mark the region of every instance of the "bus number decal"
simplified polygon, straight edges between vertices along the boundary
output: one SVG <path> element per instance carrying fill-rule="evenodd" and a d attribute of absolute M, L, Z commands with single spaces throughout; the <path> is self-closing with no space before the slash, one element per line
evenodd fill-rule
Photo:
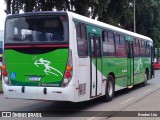
<path fill-rule="evenodd" d="M 125 70 L 122 70 L 122 73 L 127 72 L 126 68 Z"/>

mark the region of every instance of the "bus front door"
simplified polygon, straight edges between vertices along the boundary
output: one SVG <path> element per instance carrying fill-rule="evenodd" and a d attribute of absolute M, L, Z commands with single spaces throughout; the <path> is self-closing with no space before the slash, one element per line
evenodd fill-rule
<path fill-rule="evenodd" d="M 102 72 L 101 74 L 102 68 L 102 62 L 101 47 L 101 37 L 94 35 L 90 35 L 90 55 L 91 59 L 90 66 L 91 80 L 90 84 L 91 88 L 90 87 L 91 91 L 90 96 L 93 97 L 100 95 L 101 95 L 102 91 Z"/>
<path fill-rule="evenodd" d="M 151 54 L 150 52 L 151 56 L 151 69 L 150 78 L 154 78 L 154 57 L 155 53 L 154 55 L 155 50 L 153 46 L 151 46 L 150 50 L 151 48 Z"/>
<path fill-rule="evenodd" d="M 132 87 L 134 83 L 134 63 L 133 48 L 133 42 L 129 42 L 131 41 L 127 42 L 126 49 L 127 47 L 127 72 L 128 76 L 127 74 L 128 78 L 127 76 L 128 81 L 127 79 L 128 82 L 127 83 L 128 87 Z"/>

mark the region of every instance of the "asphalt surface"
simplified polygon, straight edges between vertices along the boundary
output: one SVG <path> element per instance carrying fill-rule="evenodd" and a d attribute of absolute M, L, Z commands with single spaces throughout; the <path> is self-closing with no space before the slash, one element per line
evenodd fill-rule
<path fill-rule="evenodd" d="M 59 116 L 57 117 L 45 117 L 45 119 L 46 120 L 51 120 L 49 119 L 56 120 L 105 120 L 129 120 L 131 119 L 136 120 L 141 120 L 145 119 L 150 120 L 158 120 L 159 118 L 155 116 L 146 117 L 138 116 L 138 111 L 155 111 L 154 114 L 156 114 L 160 116 L 160 113 L 155 112 L 160 110 L 160 91 L 159 93 L 160 87 L 160 71 L 156 71 L 155 74 L 155 78 L 147 82 L 149 84 L 144 87 L 139 86 L 141 85 L 136 86 L 130 90 L 122 90 L 115 93 L 115 95 L 114 99 L 110 102 L 102 102 L 101 99 L 97 99 L 89 101 L 77 103 L 65 102 L 42 101 L 29 100 L 15 99 L 5 99 L 3 95 L 4 94 L 0 94 L 0 111 L 11 111 L 26 112 L 24 111 L 31 112 L 41 112 L 46 114 L 47 112 L 51 114 L 49 115 L 55 116 Z M 40 118 L 23 118 L 23 119 L 30 120 L 43 120 L 44 118 L 44 117 Z M 136 111 L 136 112 L 131 118 L 128 111 Z M 16 117 L 17 118 L 9 118 L 13 120 L 22 119 Z M 10 119 L 8 118 L 0 118 L 0 120 Z M 114 111 L 113 113 L 107 111 Z M 109 117 L 108 114 L 112 114 Z M 59 112 L 54 112 L 56 111 L 61 111 Z M 63 111 L 68 111 L 66 112 L 61 112 Z M 139 113 L 140 116 L 142 114 L 140 113 Z M 131 112 L 132 114 L 135 112 Z M 123 111 L 125 112 L 120 112 Z"/>

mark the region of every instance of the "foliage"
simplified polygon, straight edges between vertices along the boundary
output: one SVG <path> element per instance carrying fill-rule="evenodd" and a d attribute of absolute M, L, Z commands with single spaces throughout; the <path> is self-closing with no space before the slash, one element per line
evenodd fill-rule
<path fill-rule="evenodd" d="M 101 21 L 132 31 L 133 31 L 133 14 L 134 16 L 133 9 L 133 4 L 134 0 L 5 0 L 7 4 L 6 3 L 6 8 L 11 14 L 15 14 L 20 12 L 21 9 L 25 12 L 38 11 L 48 11 L 57 10 L 70 11 L 86 16 L 90 17 L 94 19 L 96 18 Z M 156 47 L 160 47 L 160 41 L 159 43 L 160 37 L 160 6 L 160 1 L 158 0 L 135 0 L 136 2 L 136 32 L 150 37 L 153 39 L 156 44 Z"/>
<path fill-rule="evenodd" d="M 147 35 L 153 38 L 154 39 L 159 39 L 159 35 L 158 35 L 160 31 L 160 23 L 159 25 L 160 17 L 160 12 L 158 12 L 160 9 L 159 7 L 160 3 L 158 0 L 148 0 L 148 2 L 145 1 L 147 0 L 140 0 L 142 1 L 137 1 L 136 18 L 136 20 L 137 32 L 142 34 Z"/>

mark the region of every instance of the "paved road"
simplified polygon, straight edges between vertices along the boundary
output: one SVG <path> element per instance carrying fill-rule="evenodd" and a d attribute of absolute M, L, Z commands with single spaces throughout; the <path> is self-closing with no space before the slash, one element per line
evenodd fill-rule
<path fill-rule="evenodd" d="M 59 120 L 76 120 L 74 119 L 83 120 L 93 120 L 97 119 L 101 120 L 108 119 L 104 117 L 98 117 L 102 115 L 101 112 L 102 111 L 116 111 L 129 110 L 129 108 L 130 106 L 135 104 L 139 101 L 141 101 L 145 98 L 150 94 L 160 89 L 160 71 L 156 71 L 155 75 L 156 77 L 148 82 L 148 85 L 144 87 L 138 86 L 134 87 L 132 90 L 128 91 L 124 90 L 116 92 L 114 99 L 110 102 L 106 103 L 107 102 L 101 102 L 101 99 L 96 99 L 91 101 L 78 103 L 63 102 L 43 101 L 26 100 L 16 99 L 5 99 L 3 95 L 4 94 L 0 94 L 0 111 L 51 111 L 51 113 L 56 115 L 58 113 L 53 112 L 53 110 L 66 111 L 77 111 L 77 112 L 67 112 L 65 115 L 67 114 L 68 117 L 63 117 L 45 118 L 48 120 L 52 119 Z M 79 111 L 98 111 L 100 112 L 95 112 L 93 116 L 91 115 L 90 115 L 87 117 L 80 117 L 81 116 L 81 112 L 78 112 Z M 40 120 L 44 118 L 39 118 L 36 120 Z M 78 116 L 78 117 L 72 117 L 73 115 Z M 15 120 L 17 119 L 16 117 Z"/>

